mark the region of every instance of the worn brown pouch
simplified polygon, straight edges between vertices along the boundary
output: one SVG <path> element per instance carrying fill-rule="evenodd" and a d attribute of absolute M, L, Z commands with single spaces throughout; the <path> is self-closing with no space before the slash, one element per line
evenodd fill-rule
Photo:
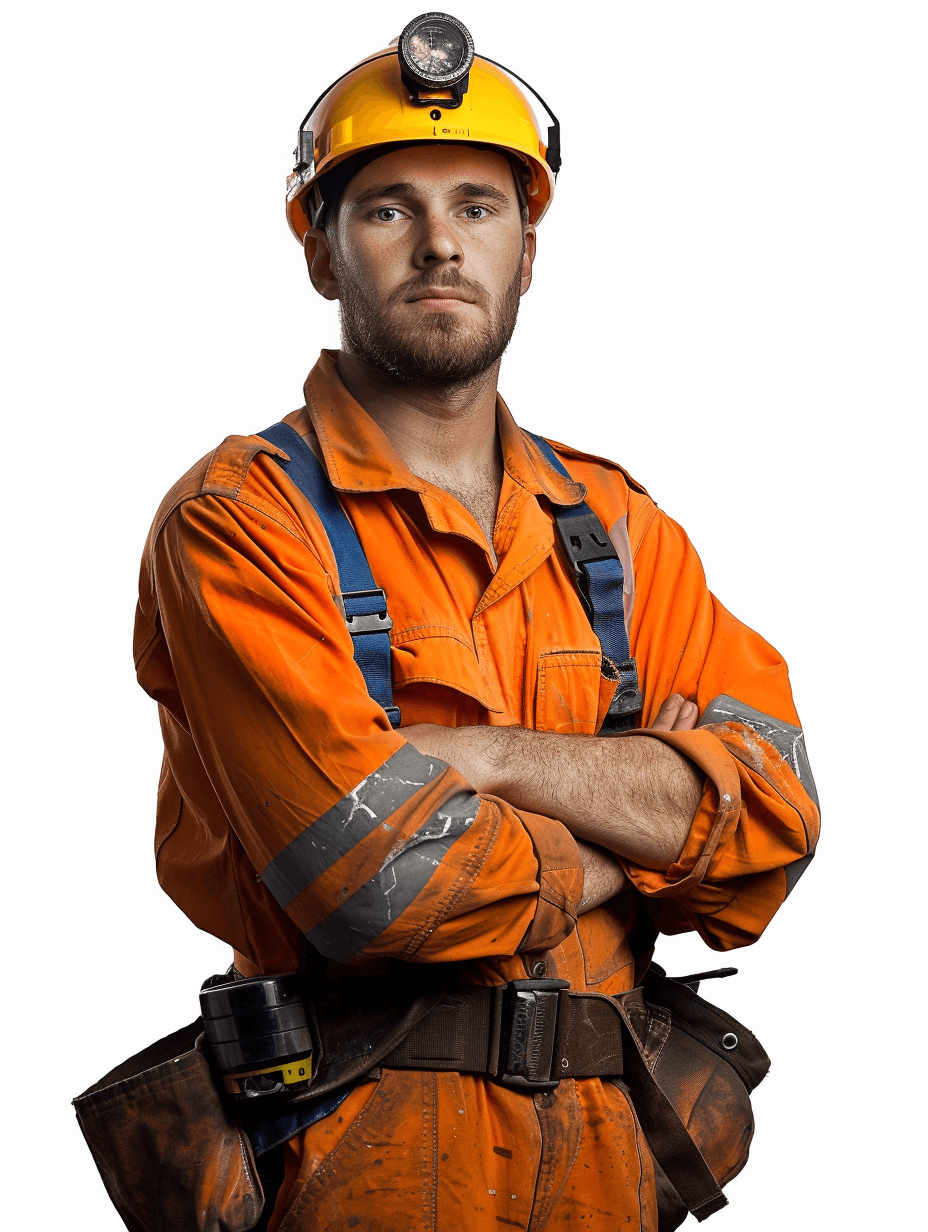
<path fill-rule="evenodd" d="M 747 1161 L 755 1124 L 749 1094 L 769 1071 L 770 1060 L 754 1034 L 731 1016 L 701 997 L 684 982 L 666 978 L 661 968 L 652 965 L 642 985 L 621 997 L 624 1018 L 637 1046 L 642 1077 L 645 1069 L 670 1104 L 720 1189 L 741 1171 Z M 671 1232 L 685 1220 L 690 1209 L 661 1166 L 659 1142 L 649 1140 L 655 1165 L 660 1232 Z M 642 1105 L 649 1095 L 632 1081 L 628 1084 Z M 683 1180 L 693 1165 L 684 1161 Z"/>
<path fill-rule="evenodd" d="M 246 1232 L 257 1224 L 265 1201 L 248 1137 L 229 1117 L 203 1050 L 202 1023 L 198 1020 L 132 1056 L 73 1101 L 79 1123 L 111 1199 L 130 1232 Z"/>

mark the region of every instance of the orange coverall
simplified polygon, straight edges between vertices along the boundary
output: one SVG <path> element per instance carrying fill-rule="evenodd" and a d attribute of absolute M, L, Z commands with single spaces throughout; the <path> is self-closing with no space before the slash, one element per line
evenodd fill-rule
<path fill-rule="evenodd" d="M 797 776 L 802 768 L 738 718 L 664 736 L 705 772 L 704 796 L 679 859 L 663 872 L 622 861 L 635 889 L 576 919 L 584 878 L 574 839 L 560 822 L 476 793 L 458 772 L 414 751 L 368 695 L 339 606 L 336 564 L 320 521 L 271 455 L 280 452 L 256 436 L 232 436 L 190 470 L 167 495 L 153 525 L 142 564 L 135 642 L 138 681 L 159 704 L 166 752 L 158 799 L 156 848 L 159 883 L 196 925 L 229 943 L 244 975 L 296 970 L 302 934 L 325 957 L 362 980 L 392 958 L 412 963 L 466 961 L 471 982 L 495 984 L 528 975 L 538 961 L 579 989 L 614 994 L 632 988 L 647 962 L 628 945 L 638 902 L 665 933 L 696 928 L 710 946 L 721 950 L 754 942 L 780 905 L 818 834 L 818 811 Z M 394 692 L 405 723 L 514 725 L 564 733 L 595 733 L 616 687 L 602 676 L 599 646 L 555 538 L 550 504 L 589 503 L 613 538 L 625 566 L 631 644 L 645 697 L 643 727 L 674 690 L 705 708 L 720 696 L 786 725 L 797 725 L 785 663 L 763 639 L 733 618 L 708 591 L 700 562 L 684 533 L 618 465 L 554 444 L 575 482 L 559 476 L 499 401 L 498 423 L 505 470 L 494 536 L 495 572 L 480 528 L 454 497 L 412 474 L 338 378 L 334 353 L 324 352 L 305 385 L 306 405 L 286 420 L 315 444 L 390 606 Z M 555 1092 L 532 1095 L 471 1074 L 386 1070 L 379 1081 L 362 1082 L 335 1113 L 292 1140 L 270 1232 L 352 1227 L 387 1232 L 427 1229 L 656 1228 L 652 1163 L 623 1091 L 598 1079 L 563 1080 Z"/>

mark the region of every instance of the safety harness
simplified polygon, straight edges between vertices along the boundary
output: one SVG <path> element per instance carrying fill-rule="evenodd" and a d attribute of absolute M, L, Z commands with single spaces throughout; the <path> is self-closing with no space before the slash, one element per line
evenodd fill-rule
<path fill-rule="evenodd" d="M 731 973 L 733 968 L 672 981 L 653 965 L 643 985 L 617 997 L 572 990 L 566 980 L 546 978 L 517 980 L 495 987 L 455 985 L 430 998 L 413 998 L 400 1029 L 357 1055 L 356 1030 L 345 1030 L 345 1022 L 372 1024 L 376 1016 L 371 1007 L 362 1012 L 324 994 L 312 1006 L 321 1041 L 322 1064 L 308 1093 L 295 1096 L 283 1111 L 250 1117 L 249 1134 L 259 1156 L 334 1110 L 359 1078 L 379 1076 L 380 1068 L 440 1070 L 486 1074 L 505 1085 L 539 1093 L 555 1089 L 562 1078 L 598 1077 L 628 1088 L 654 1157 L 681 1201 L 682 1218 L 688 1209 L 701 1221 L 727 1204 L 719 1184 L 654 1072 L 659 1054 L 674 1055 L 665 1042 L 670 1025 L 664 1006 L 673 1005 L 676 1022 L 692 1045 L 693 1040 L 730 1065 L 735 1062 L 725 1031 L 740 1045 L 738 1080 L 750 1091 L 770 1063 L 750 1032 L 695 995 L 698 979 Z M 384 708 L 394 728 L 400 726 L 400 711 L 393 699 L 387 595 L 375 580 L 359 540 L 322 465 L 297 430 L 280 421 L 259 434 L 289 456 L 274 458 L 314 508 L 333 548 L 353 655 L 372 697 Z M 586 503 L 563 507 L 552 502 L 554 521 L 579 594 L 601 648 L 603 674 L 618 685 L 599 735 L 613 735 L 629 728 L 644 704 L 625 626 L 623 566 L 603 524 Z M 549 463 L 564 477 L 572 478 L 547 441 L 530 434 Z M 647 950 L 656 935 L 649 924 Z M 532 969 L 543 977 L 544 962 Z M 680 1079 L 674 1070 L 669 1087 Z"/>
<path fill-rule="evenodd" d="M 385 590 L 377 586 L 360 541 L 322 465 L 301 435 L 290 426 L 280 421 L 259 434 L 290 456 L 275 459 L 314 508 L 324 528 L 336 560 L 347 627 L 352 639 L 354 659 L 362 673 L 371 697 L 383 707 L 393 727 L 399 727 L 402 715 L 393 698 L 389 631 L 394 623 L 389 615 Z M 573 574 L 578 593 L 601 647 L 603 674 L 618 685 L 599 733 L 604 737 L 628 729 L 643 705 L 635 660 L 631 655 L 624 614 L 624 573 L 622 563 L 602 522 L 585 502 L 575 506 L 552 506 L 558 537 Z M 549 444 L 541 436 L 529 434 L 550 464 L 569 481 L 570 475 Z"/>

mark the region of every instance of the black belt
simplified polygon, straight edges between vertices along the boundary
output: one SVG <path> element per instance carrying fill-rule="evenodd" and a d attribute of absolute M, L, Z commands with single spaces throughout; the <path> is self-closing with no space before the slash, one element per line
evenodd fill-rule
<path fill-rule="evenodd" d="M 623 1074 L 622 1017 L 616 1001 L 602 994 L 573 992 L 565 979 L 525 979 L 494 987 L 457 986 L 449 991 L 380 1062 L 382 1067 L 484 1073 L 507 1085 L 538 1090 L 554 1089 L 562 1078 L 609 1077 Z"/>
<path fill-rule="evenodd" d="M 603 994 L 574 992 L 563 979 L 516 980 L 499 987 L 458 986 L 446 992 L 395 1048 L 382 1057 L 378 1067 L 484 1073 L 507 1085 L 539 1092 L 556 1088 L 562 1078 L 624 1078 L 623 1084 L 632 1094 L 637 1117 L 653 1154 L 686 1206 L 701 1221 L 728 1203 L 716 1180 L 669 1099 L 656 1082 L 644 1054 L 644 1042 L 633 1029 L 616 1000 Z"/>

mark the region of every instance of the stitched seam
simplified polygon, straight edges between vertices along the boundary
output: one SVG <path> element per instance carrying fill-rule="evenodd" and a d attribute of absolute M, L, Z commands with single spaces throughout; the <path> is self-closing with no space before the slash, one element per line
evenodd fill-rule
<path fill-rule="evenodd" d="M 431 1076 L 432 1080 L 432 1107 L 431 1111 L 432 1127 L 432 1184 L 431 1188 L 432 1206 L 432 1220 L 433 1232 L 438 1232 L 438 1112 L 437 1108 L 438 1100 L 437 1088 L 438 1074 L 433 1071 Z"/>
<path fill-rule="evenodd" d="M 310 1190 L 312 1184 L 321 1182 L 329 1165 L 338 1155 L 348 1141 L 367 1118 L 374 1104 L 378 1102 L 383 1089 L 382 1083 L 378 1083 L 376 1088 L 351 1123 L 346 1129 L 337 1145 L 325 1156 L 317 1168 L 309 1178 L 285 1217 L 288 1222 L 296 1214 L 303 1215 L 312 1197 Z M 295 1222 L 293 1226 L 306 1226 Z"/>
<path fill-rule="evenodd" d="M 641 1195 L 644 1171 L 639 1139 L 640 1127 L 630 1096 L 626 1096 L 626 1101 L 632 1116 L 634 1128 L 633 1136 L 635 1144 L 639 1170 L 639 1174 L 637 1192 L 639 1228 L 641 1225 Z M 657 1205 L 656 1200 L 656 1184 L 655 1187 L 655 1206 Z"/>
<path fill-rule="evenodd" d="M 226 499 L 233 500 L 240 504 L 254 509 L 261 514 L 270 518 L 312 550 L 311 545 L 306 537 L 299 532 L 295 524 L 286 515 L 256 499 L 247 499 L 238 495 L 234 497 L 218 496 L 218 499 Z M 212 492 L 207 495 L 217 495 Z"/>
<path fill-rule="evenodd" d="M 488 711 L 492 713 L 503 713 L 503 707 L 491 704 L 485 697 L 466 688 L 460 683 L 433 676 L 425 676 L 411 675 L 405 677 L 401 682 L 403 686 L 413 683 L 434 683 L 448 687 L 476 701 Z"/>
<path fill-rule="evenodd" d="M 494 541 L 499 536 L 502 552 L 505 553 L 510 545 L 515 522 L 515 504 L 521 500 L 521 494 L 517 492 L 512 494 L 495 522 L 493 533 Z"/>
<path fill-rule="evenodd" d="M 475 614 L 475 618 L 483 615 L 489 607 L 519 588 L 533 570 L 526 567 L 540 557 L 544 559 L 551 555 L 551 548 L 536 547 L 525 559 L 510 572 L 510 576 L 525 571 L 519 579 L 511 585 L 507 583 L 502 583 L 497 586 L 491 585 L 481 599 Z"/>
<path fill-rule="evenodd" d="M 255 1183 L 255 1179 L 252 1175 L 249 1165 L 241 1130 L 239 1130 L 239 1146 L 246 1178 L 253 1190 L 257 1191 L 257 1186 Z"/>
<path fill-rule="evenodd" d="M 458 641 L 472 651 L 474 650 L 473 637 L 468 638 L 458 630 L 450 626 L 426 624 L 404 628 L 399 634 L 391 634 L 391 640 L 394 644 L 401 645 L 408 641 L 436 638 L 443 638 Z"/>
<path fill-rule="evenodd" d="M 339 486 L 342 486 L 338 470 L 336 455 L 321 417 L 318 424 L 310 414 L 310 420 L 322 447 L 324 464 L 329 467 L 329 459 L 331 456 L 331 469 Z"/>

